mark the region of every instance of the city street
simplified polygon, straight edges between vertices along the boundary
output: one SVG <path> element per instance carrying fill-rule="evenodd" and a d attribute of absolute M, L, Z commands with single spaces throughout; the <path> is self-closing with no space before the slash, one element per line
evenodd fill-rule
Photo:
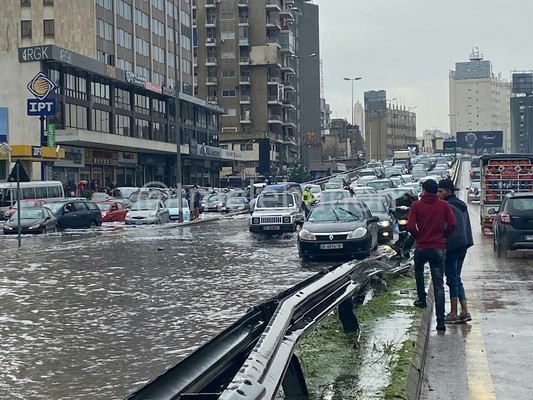
<path fill-rule="evenodd" d="M 99 399 L 122 398 L 144 382 L 157 376 L 232 323 L 250 307 L 299 282 L 322 267 L 319 263 L 303 267 L 298 258 L 295 238 L 291 235 L 269 239 L 255 238 L 248 231 L 246 214 L 231 219 L 170 229 L 165 225 L 157 227 L 125 227 L 121 225 L 107 225 L 94 231 L 74 231 L 37 237 L 23 236 L 22 248 L 18 251 L 16 236 L 0 236 L 2 260 L 0 279 L 0 365 L 0 398 L 54 398 Z"/>

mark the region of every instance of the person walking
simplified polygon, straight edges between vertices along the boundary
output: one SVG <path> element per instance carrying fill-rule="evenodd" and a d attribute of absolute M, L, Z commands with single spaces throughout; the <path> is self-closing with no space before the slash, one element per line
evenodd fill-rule
<path fill-rule="evenodd" d="M 193 218 L 194 220 L 199 218 L 202 196 L 198 189 L 198 185 L 194 185 L 192 189 L 191 196 L 191 197 L 193 204 Z"/>
<path fill-rule="evenodd" d="M 449 324 L 464 323 L 472 320 L 470 313 L 468 312 L 467 301 L 461 277 L 462 268 L 467 251 L 469 247 L 473 246 L 473 238 L 470 220 L 467 207 L 465 203 L 455 196 L 455 192 L 457 189 L 451 179 L 442 179 L 438 185 L 438 197 L 448 202 L 454 214 L 457 224 L 456 230 L 446 239 L 445 268 L 446 283 L 449 288 L 450 304 L 450 311 L 445 318 L 445 322 Z M 461 307 L 461 313 L 458 315 L 458 302 Z"/>
<path fill-rule="evenodd" d="M 436 181 L 429 179 L 422 184 L 422 198 L 412 204 L 408 217 L 407 230 L 415 238 L 414 264 L 416 285 L 418 298 L 413 304 L 418 307 L 423 308 L 427 307 L 424 279 L 424 265 L 429 262 L 434 293 L 436 318 L 437 322 L 437 331 L 445 333 L 445 297 L 443 284 L 444 274 L 444 256 L 445 240 L 456 229 L 456 221 L 452 210 L 446 201 L 437 198 L 438 186 Z"/>

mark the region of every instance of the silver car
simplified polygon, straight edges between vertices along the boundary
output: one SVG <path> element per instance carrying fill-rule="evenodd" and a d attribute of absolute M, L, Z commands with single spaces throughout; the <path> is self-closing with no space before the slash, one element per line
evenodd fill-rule
<path fill-rule="evenodd" d="M 170 220 L 170 216 L 168 208 L 165 205 L 162 200 L 154 199 L 149 199 L 147 200 L 140 200 L 134 203 L 126 215 L 125 222 L 126 225 L 133 225 L 156 224 L 168 223 Z"/>

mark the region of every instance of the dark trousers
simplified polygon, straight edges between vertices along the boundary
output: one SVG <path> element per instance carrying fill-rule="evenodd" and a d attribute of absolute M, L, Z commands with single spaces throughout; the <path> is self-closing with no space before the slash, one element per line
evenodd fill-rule
<path fill-rule="evenodd" d="M 445 306 L 444 279 L 444 253 L 442 249 L 415 249 L 414 260 L 415 275 L 418 298 L 423 301 L 426 299 L 427 293 L 425 292 L 424 273 L 424 267 L 426 262 L 428 262 L 430 266 L 431 275 L 435 299 L 435 307 L 437 323 L 444 322 Z"/>

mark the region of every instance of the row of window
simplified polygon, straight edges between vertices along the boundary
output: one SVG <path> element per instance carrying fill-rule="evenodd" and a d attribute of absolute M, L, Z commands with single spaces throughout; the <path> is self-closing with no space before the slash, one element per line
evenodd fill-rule
<path fill-rule="evenodd" d="M 45 6 L 53 6 L 54 4 L 54 0 L 42 0 L 42 4 Z M 21 0 L 21 6 L 31 6 L 31 0 Z"/>
<path fill-rule="evenodd" d="M 54 37 L 55 33 L 55 25 L 54 20 L 43 20 L 43 29 L 45 38 L 50 38 Z M 32 20 L 21 20 L 21 38 L 32 38 Z"/>

